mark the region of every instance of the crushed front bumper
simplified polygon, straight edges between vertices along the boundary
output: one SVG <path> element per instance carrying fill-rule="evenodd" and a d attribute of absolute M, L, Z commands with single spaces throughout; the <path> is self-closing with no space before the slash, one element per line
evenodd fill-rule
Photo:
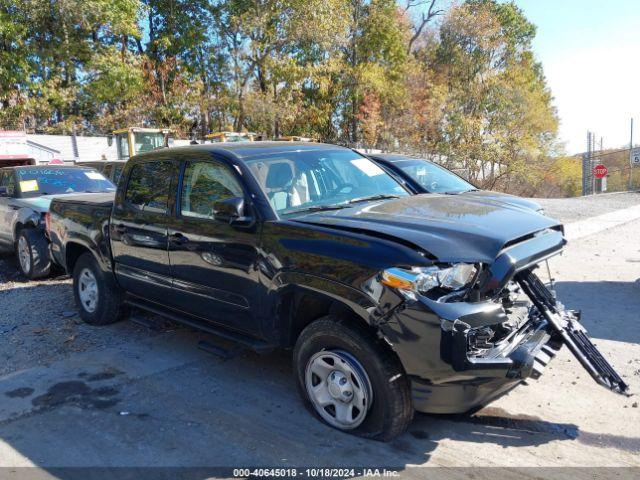
<path fill-rule="evenodd" d="M 412 384 L 414 409 L 429 413 L 463 413 L 483 406 L 512 389 L 527 378 L 539 378 L 561 344 L 549 327 L 548 322 L 529 306 L 522 306 L 516 311 L 512 311 L 495 302 L 441 304 L 421 297 L 414 302 L 408 301 L 392 315 L 387 323 L 381 326 L 383 334 L 399 356 Z M 490 330 L 497 338 L 490 338 Z"/>
<path fill-rule="evenodd" d="M 522 331 L 513 333 L 512 337 L 502 340 L 499 346 L 495 346 L 479 354 L 475 354 L 470 351 L 470 342 L 474 336 L 474 330 L 467 324 L 461 321 L 450 322 L 442 321 L 444 334 L 441 349 L 442 358 L 453 366 L 454 370 L 458 372 L 475 372 L 483 375 L 496 376 L 517 379 L 522 379 L 530 377 L 537 378 L 542 374 L 545 368 L 559 347 L 556 342 L 551 342 L 552 336 L 548 331 L 546 322 L 532 322 L 524 326 Z"/>

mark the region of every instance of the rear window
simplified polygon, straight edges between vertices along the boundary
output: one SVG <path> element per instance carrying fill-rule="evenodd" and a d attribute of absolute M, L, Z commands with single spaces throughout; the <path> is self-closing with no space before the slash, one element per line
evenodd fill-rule
<path fill-rule="evenodd" d="M 69 193 L 94 192 L 106 192 L 115 191 L 115 186 L 100 173 L 90 168 L 57 168 L 53 167 L 35 168 L 22 168 L 16 170 L 17 183 L 20 194 L 24 197 L 28 197 L 44 195 L 53 195 Z"/>
<path fill-rule="evenodd" d="M 125 202 L 131 206 L 139 210 L 161 213 L 166 212 L 168 200 L 170 184 L 173 171 L 173 163 L 168 161 L 161 161 L 157 162 L 151 162 L 141 163 L 134 166 L 131 171 L 125 195 Z"/>

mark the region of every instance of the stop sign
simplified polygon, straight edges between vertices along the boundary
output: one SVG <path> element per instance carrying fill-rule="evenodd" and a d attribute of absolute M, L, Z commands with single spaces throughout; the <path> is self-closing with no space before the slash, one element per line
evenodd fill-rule
<path fill-rule="evenodd" d="M 608 170 L 606 166 L 602 164 L 597 164 L 593 169 L 593 174 L 596 178 L 600 179 L 606 177 L 608 173 Z"/>

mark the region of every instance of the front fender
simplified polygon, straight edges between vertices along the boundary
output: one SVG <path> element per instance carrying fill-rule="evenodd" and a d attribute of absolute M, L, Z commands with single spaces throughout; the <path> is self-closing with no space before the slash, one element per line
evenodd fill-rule
<path fill-rule="evenodd" d="M 375 319 L 371 316 L 377 306 L 371 297 L 353 287 L 328 278 L 307 273 L 294 271 L 282 271 L 273 280 L 274 290 L 270 293 L 280 297 L 284 292 L 298 291 L 310 293 L 315 296 L 320 296 L 343 305 L 360 317 L 369 324 L 375 323 Z"/>
<path fill-rule="evenodd" d="M 42 228 L 41 214 L 29 208 L 21 208 L 16 210 L 11 221 L 11 230 L 12 240 L 14 244 L 17 239 L 17 229 L 18 225 L 26 226 L 34 228 Z"/>

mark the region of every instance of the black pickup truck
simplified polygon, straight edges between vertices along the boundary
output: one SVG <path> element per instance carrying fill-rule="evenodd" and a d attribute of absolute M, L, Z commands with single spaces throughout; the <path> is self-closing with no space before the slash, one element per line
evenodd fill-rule
<path fill-rule="evenodd" d="M 351 150 L 330 145 L 307 143 L 254 142 L 181 147 L 142 154 L 128 161 L 115 194 L 59 198 L 52 202 L 48 232 L 55 260 L 73 275 L 74 294 L 81 316 L 88 323 L 101 326 L 120 319 L 128 306 L 145 309 L 262 351 L 292 347 L 295 375 L 301 396 L 308 408 L 329 425 L 367 437 L 388 441 L 409 426 L 413 412 L 458 413 L 478 409 L 529 378 L 537 378 L 560 346 L 565 343 L 598 383 L 620 393 L 628 388 L 591 343 L 574 312 L 565 310 L 534 272 L 539 264 L 562 251 L 565 241 L 560 223 L 530 210 L 462 196 L 412 194 L 371 160 Z"/>

